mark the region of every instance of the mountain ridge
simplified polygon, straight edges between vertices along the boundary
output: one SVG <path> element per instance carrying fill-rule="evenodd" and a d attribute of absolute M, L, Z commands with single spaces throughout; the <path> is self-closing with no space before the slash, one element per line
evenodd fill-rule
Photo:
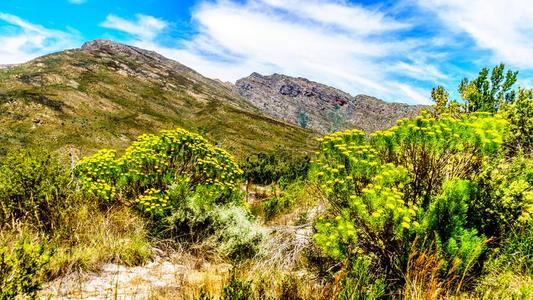
<path fill-rule="evenodd" d="M 274 117 L 302 127 L 307 127 L 322 133 L 327 133 L 342 129 L 358 128 L 363 130 L 367 133 L 393 126 L 398 119 L 406 117 L 412 117 L 428 106 L 386 102 L 375 97 L 364 95 L 353 96 L 339 89 L 301 77 L 293 77 L 276 73 L 267 76 L 254 72 L 249 76 L 236 81 L 234 90 L 266 113 Z"/>
<path fill-rule="evenodd" d="M 252 152 L 271 151 L 279 147 L 291 149 L 298 152 L 315 150 L 317 134 L 268 117 L 244 99 L 234 94 L 230 88 L 206 77 L 179 63 L 154 52 L 105 40 L 97 40 L 86 43 L 80 48 L 67 50 L 39 57 L 28 62 L 0 70 L 0 153 L 13 148 L 24 148 L 28 146 L 57 149 L 72 148 L 84 155 L 105 147 L 122 149 L 140 134 L 181 127 L 204 135 L 210 140 L 240 157 Z"/>
<path fill-rule="evenodd" d="M 180 127 L 205 135 L 211 141 L 242 157 L 253 152 L 270 151 L 280 147 L 299 152 L 309 152 L 316 148 L 316 138 L 319 134 L 341 129 L 357 127 L 369 132 L 392 126 L 397 119 L 415 114 L 419 108 L 403 104 L 389 104 L 376 98 L 351 95 L 340 90 L 306 79 L 277 74 L 265 76 L 255 72 L 233 84 L 205 77 L 193 69 L 155 52 L 108 40 L 99 39 L 84 43 L 81 47 L 42 56 L 22 64 L 5 66 L 0 72 L 0 154 L 10 149 L 36 145 L 56 149 L 73 148 L 82 153 L 90 153 L 102 147 L 123 148 L 140 134 Z M 305 125 L 293 116 L 300 108 Z"/>

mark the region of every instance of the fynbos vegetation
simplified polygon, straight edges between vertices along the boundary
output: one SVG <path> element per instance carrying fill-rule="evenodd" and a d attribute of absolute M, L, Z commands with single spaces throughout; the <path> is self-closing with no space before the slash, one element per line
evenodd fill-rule
<path fill-rule="evenodd" d="M 110 143 L 83 142 L 93 154 L 77 159 L 75 153 L 64 154 L 66 148 L 48 147 L 18 151 L 19 147 L 1 147 L 0 179 L 0 299 L 84 296 L 85 290 L 52 290 L 53 282 L 101 271 L 111 262 L 126 273 L 159 264 L 165 269 L 160 281 L 175 285 L 156 284 L 138 295 L 126 294 L 117 283 L 107 297 L 214 299 L 528 299 L 533 297 L 533 157 L 533 90 L 515 87 L 518 74 L 500 65 L 491 70 L 483 69 L 475 80 L 463 80 L 458 88 L 462 99 L 454 101 L 443 87 L 435 87 L 431 93 L 435 106 L 410 110 L 390 128 L 365 132 L 357 128 L 335 132 L 319 138 L 318 142 L 301 140 L 319 135 L 259 115 L 229 90 L 188 70 L 190 77 L 210 85 L 209 91 L 196 91 L 207 95 L 218 91 L 234 101 L 218 107 L 212 98 L 199 105 L 193 122 L 185 122 L 186 127 L 156 132 L 149 128 L 132 142 Z M 335 130 L 349 127 L 347 116 L 355 102 L 322 86 L 320 90 L 301 78 L 298 86 L 277 75 L 283 97 L 322 97 L 335 107 L 328 124 Z M 103 46 L 112 52 L 122 45 L 89 43 L 83 51 L 68 54 L 91 65 Z M 212 134 L 219 117 L 238 114 L 242 120 L 225 129 L 239 138 Z M 291 115 L 302 128 L 325 125 L 304 109 Z M 139 81 L 137 49 L 130 47 L 129 71 Z M 255 140 L 242 133 L 242 123 L 267 130 Z M 173 119 L 173 115 L 161 107 L 146 109 L 157 120 Z M 99 88 L 97 78 L 87 78 L 81 83 L 86 92 Z M 167 62 L 169 75 L 179 67 L 148 51 L 152 62 Z M 103 73 L 111 86 L 116 80 L 114 73 Z M 255 87 L 242 80 L 240 88 L 248 92 Z M 82 130 L 90 130 L 91 120 L 83 118 Z M 158 94 L 153 90 L 143 90 L 151 100 Z M 20 85 L 37 80 L 28 74 Z M 129 91 L 124 98 L 115 101 L 134 101 Z M 288 146 L 284 135 L 299 143 Z M 53 111 L 57 115 L 68 113 L 66 109 Z M 20 75 L 23 67 L 9 70 Z M 17 93 L 8 93 L 9 99 L 18 97 Z M 100 143 L 109 147 L 97 151 Z M 62 141 L 72 146 L 70 137 Z M 208 139 L 194 132 L 207 133 Z"/>

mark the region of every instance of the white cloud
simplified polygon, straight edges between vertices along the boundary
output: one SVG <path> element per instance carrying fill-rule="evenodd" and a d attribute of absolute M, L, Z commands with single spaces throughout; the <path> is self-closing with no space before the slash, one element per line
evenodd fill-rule
<path fill-rule="evenodd" d="M 167 23 L 160 19 L 154 17 L 141 14 L 136 14 L 136 21 L 131 21 L 112 15 L 108 15 L 105 21 L 100 25 L 103 27 L 117 30 L 122 31 L 134 36 L 139 39 L 144 40 L 152 40 L 159 34 L 167 27 Z"/>
<path fill-rule="evenodd" d="M 421 80 L 427 80 L 429 79 L 435 81 L 440 80 L 438 79 L 444 80 L 448 79 L 448 76 L 440 71 L 437 67 L 428 63 L 425 61 L 415 59 L 409 63 L 402 61 L 395 63 L 391 68 L 391 70 L 394 70 L 398 73 L 402 73 L 416 79 Z"/>
<path fill-rule="evenodd" d="M 166 47 L 156 42 L 157 31 L 165 27 L 161 26 L 156 30 L 146 30 L 140 19 L 133 23 L 117 17 L 108 18 L 104 24 L 109 27 L 133 34 L 133 38 L 130 43 L 159 52 L 166 56 L 177 60 L 207 76 L 233 82 L 255 71 L 264 74 L 281 73 L 293 76 L 300 76 L 337 87 L 353 94 L 363 93 L 379 97 L 389 101 L 404 101 L 414 103 L 428 103 L 414 88 L 405 83 L 400 89 L 393 73 L 403 72 L 405 76 L 428 78 L 419 75 L 425 70 L 431 71 L 434 77 L 446 77 L 435 67 L 421 64 L 399 63 L 410 53 L 422 43 L 418 40 L 406 38 L 401 39 L 398 33 L 413 25 L 397 21 L 381 12 L 339 1 L 313 0 L 250 0 L 244 3 L 223 0 L 214 2 L 202 2 L 191 13 L 198 33 L 182 43 L 179 48 Z"/>
<path fill-rule="evenodd" d="M 429 105 L 434 103 L 426 95 L 426 91 L 419 89 L 403 83 L 395 83 L 394 85 L 401 91 L 411 99 L 415 102 L 419 104 L 425 104 Z"/>
<path fill-rule="evenodd" d="M 504 61 L 523 68 L 533 68 L 533 3 L 529 0 L 473 0 L 469 1 L 459 0 L 418 0 L 419 5 L 432 11 L 450 28 L 458 32 L 465 32 L 472 38 L 479 47 L 490 50 L 494 53 L 493 62 Z"/>
<path fill-rule="evenodd" d="M 386 17 L 384 13 L 377 10 L 371 10 L 354 5 L 351 5 L 345 2 L 341 2 L 322 0 L 261 0 L 265 3 L 284 10 L 289 10 L 294 14 L 298 14 L 300 18 L 308 19 L 330 25 L 334 25 L 347 30 L 352 34 L 367 35 L 392 30 L 405 29 L 412 25 L 405 23 Z"/>
<path fill-rule="evenodd" d="M 37 56 L 46 54 L 52 52 L 74 47 L 78 45 L 77 37 L 72 33 L 49 29 L 26 21 L 14 15 L 4 13 L 0 13 L 0 46 L 0 64 L 12 64 L 25 62 Z"/>

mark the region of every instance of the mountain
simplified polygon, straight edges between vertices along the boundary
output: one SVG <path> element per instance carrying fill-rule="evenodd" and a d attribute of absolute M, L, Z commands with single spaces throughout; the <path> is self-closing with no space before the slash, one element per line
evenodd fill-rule
<path fill-rule="evenodd" d="M 424 106 L 418 105 L 410 105 L 399 103 L 388 103 L 373 97 L 362 95 L 358 95 L 354 97 L 347 93 L 329 86 L 311 81 L 304 78 L 298 78 L 277 74 L 265 76 L 253 72 L 251 75 L 236 82 L 234 91 L 249 101 L 264 112 L 277 119 L 325 133 L 347 128 L 358 128 L 368 132 L 384 129 L 393 126 L 398 119 L 417 115 Z"/>
<path fill-rule="evenodd" d="M 82 155 L 103 147 L 125 148 L 137 135 L 180 127 L 203 134 L 210 140 L 240 157 L 252 152 L 272 150 L 279 146 L 297 151 L 309 151 L 316 147 L 316 133 L 270 118 L 243 98 L 233 92 L 231 86 L 205 77 L 178 62 L 168 59 L 154 52 L 105 40 L 96 40 L 84 44 L 80 49 L 73 49 L 44 56 L 20 65 L 4 66 L 0 69 L 0 154 L 12 148 L 31 147 L 58 149 L 63 153 L 72 152 Z"/>

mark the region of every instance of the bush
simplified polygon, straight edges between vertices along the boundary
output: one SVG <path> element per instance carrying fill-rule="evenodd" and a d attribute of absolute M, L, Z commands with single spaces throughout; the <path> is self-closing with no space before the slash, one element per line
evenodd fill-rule
<path fill-rule="evenodd" d="M 437 197 L 429 206 L 425 221 L 425 229 L 430 233 L 436 233 L 440 240 L 446 241 L 463 228 L 467 222 L 468 204 L 475 193 L 475 187 L 470 181 L 462 180 L 452 180 L 444 184 L 443 193 Z"/>
<path fill-rule="evenodd" d="M 50 231 L 55 227 L 61 226 L 63 216 L 67 215 L 71 206 L 70 199 L 71 191 L 74 187 L 70 183 L 69 172 L 51 154 L 35 151 L 23 151 L 16 154 L 9 154 L 0 163 L 0 224 L 8 224 L 18 220 L 28 222 L 43 230 Z"/>
<path fill-rule="evenodd" d="M 289 211 L 293 208 L 295 204 L 304 204 L 303 202 L 309 199 L 309 195 L 306 189 L 306 182 L 298 180 L 290 183 L 281 191 L 281 195 L 277 195 L 272 198 L 266 200 L 259 203 L 257 207 L 259 208 L 260 212 L 266 220 L 270 220 L 279 215 L 285 213 Z"/>
<path fill-rule="evenodd" d="M 310 159 L 308 155 L 295 154 L 285 150 L 279 149 L 272 153 L 259 153 L 248 156 L 241 164 L 241 166 L 244 171 L 244 177 L 252 183 L 261 184 L 270 184 L 274 182 L 277 182 L 282 179 L 289 182 L 306 177 L 310 164 Z"/>
<path fill-rule="evenodd" d="M 384 297 L 386 292 L 386 284 L 383 278 L 374 278 L 371 268 L 371 259 L 361 257 L 357 257 L 352 264 L 345 277 L 341 280 L 337 299 L 344 299 L 356 300 L 361 299 L 380 299 Z"/>
<path fill-rule="evenodd" d="M 18 296 L 24 296 L 32 298 L 36 298 L 36 293 L 40 290 L 42 283 L 42 269 L 49 263 L 52 252 L 47 249 L 46 245 L 42 243 L 36 244 L 26 240 L 19 240 L 11 253 L 7 247 L 0 247 L 0 299 L 14 299 Z"/>
<path fill-rule="evenodd" d="M 371 259 L 372 271 L 384 275 L 389 289 L 395 289 L 403 280 L 410 246 L 417 237 L 430 235 L 428 240 L 420 246 L 424 248 L 436 243 L 441 256 L 447 260 L 445 273 L 451 276 L 460 275 L 459 287 L 485 249 L 487 241 L 477 230 L 479 224 L 470 222 L 472 212 L 468 205 L 478 196 L 475 180 L 487 161 L 497 157 L 506 131 L 507 122 L 499 117 L 488 114 L 472 114 L 454 118 L 446 115 L 437 119 L 425 112 L 413 120 L 400 120 L 397 125 L 387 130 L 375 132 L 368 140 L 363 132 L 356 130 L 335 133 L 322 139 L 320 152 L 312 169 L 311 177 L 321 188 L 331 207 L 328 215 L 316 222 L 314 239 L 323 252 L 340 262 L 354 263 L 354 258 L 363 256 Z"/>
<path fill-rule="evenodd" d="M 83 158 L 75 168 L 75 173 L 81 183 L 84 190 L 100 199 L 103 203 L 126 202 L 130 201 L 141 202 L 146 212 L 153 210 L 165 210 L 169 207 L 164 203 L 167 188 L 178 181 L 187 183 L 190 189 L 194 190 L 200 186 L 209 186 L 213 193 L 217 193 L 220 201 L 232 198 L 227 196 L 238 189 L 237 182 L 242 172 L 229 154 L 223 150 L 208 143 L 203 137 L 181 129 L 161 131 L 159 135 L 142 135 L 126 149 L 124 154 L 117 158 L 115 150 L 102 150 L 92 156 Z"/>
<path fill-rule="evenodd" d="M 502 109 L 504 115 L 510 124 L 509 135 L 506 140 L 506 145 L 511 151 L 511 153 L 532 153 L 533 149 L 533 89 L 519 89 L 516 100 L 504 106 Z"/>
<path fill-rule="evenodd" d="M 511 158 L 502 158 L 491 162 L 483 170 L 480 174 L 478 181 L 479 187 L 479 192 L 476 198 L 471 203 L 472 208 L 469 220 L 472 224 L 477 224 L 479 230 L 488 236 L 496 237 L 500 237 L 514 228 L 518 228 L 523 227 L 528 228 L 528 224 L 532 222 L 533 214 L 533 160 L 524 156 L 519 155 Z"/>
<path fill-rule="evenodd" d="M 176 238 L 184 241 L 201 242 L 216 250 L 221 255 L 233 258 L 245 257 L 253 254 L 262 234 L 250 220 L 249 215 L 242 206 L 243 198 L 238 189 L 238 180 L 243 173 L 228 153 L 221 149 L 213 146 L 200 136 L 181 129 L 172 131 L 164 130 L 158 135 L 144 135 L 126 149 L 124 154 L 117 158 L 115 151 L 103 150 L 92 156 L 82 159 L 75 170 L 84 190 L 104 204 L 122 203 L 131 205 L 151 221 L 152 233 L 163 238 Z"/>
<path fill-rule="evenodd" d="M 248 258 L 253 256 L 257 251 L 261 241 L 266 233 L 263 228 L 251 222 L 248 213 L 242 207 L 232 206 L 216 207 L 211 213 L 212 223 L 210 226 L 215 233 L 209 239 L 215 246 L 219 253 L 224 256 L 236 259 Z"/>
<path fill-rule="evenodd" d="M 507 233 L 499 248 L 494 249 L 486 263 L 485 263 L 483 275 L 478 282 L 473 293 L 476 297 L 486 299 L 530 299 L 533 295 L 533 237 L 533 228 L 523 228 L 519 231 L 515 230 Z"/>
<path fill-rule="evenodd" d="M 223 287 L 223 291 L 220 300 L 249 300 L 253 299 L 253 294 L 252 287 L 250 282 L 244 282 L 236 278 L 233 273 L 229 283 Z"/>

